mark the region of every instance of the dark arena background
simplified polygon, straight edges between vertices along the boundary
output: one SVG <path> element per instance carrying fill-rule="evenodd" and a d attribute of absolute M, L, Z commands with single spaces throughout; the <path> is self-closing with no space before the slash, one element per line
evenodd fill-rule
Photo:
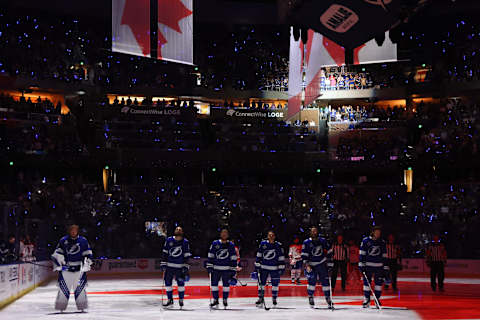
<path fill-rule="evenodd" d="M 0 13 L 0 319 L 253 319 L 480 319 L 480 2 L 469 0 L 113 0 L 98 1 L 1 0 Z"/>

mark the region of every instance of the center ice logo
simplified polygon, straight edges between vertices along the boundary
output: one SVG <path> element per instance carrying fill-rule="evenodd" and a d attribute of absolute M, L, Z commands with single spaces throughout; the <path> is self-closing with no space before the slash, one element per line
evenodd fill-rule
<path fill-rule="evenodd" d="M 275 258 L 276 257 L 276 253 L 274 249 L 270 249 L 272 250 L 268 250 L 263 253 L 263 258 L 266 260 L 271 260 Z"/>
<path fill-rule="evenodd" d="M 74 255 L 79 253 L 80 251 L 80 246 L 77 244 L 72 245 L 67 251 L 67 254 L 70 255 Z"/>
<path fill-rule="evenodd" d="M 216 257 L 217 259 L 222 260 L 226 259 L 228 256 L 228 250 L 226 249 L 222 249 L 218 251 L 217 250 Z"/>
<path fill-rule="evenodd" d="M 312 251 L 312 255 L 315 256 L 321 256 L 323 253 L 323 247 L 321 246 L 316 246 Z"/>
<path fill-rule="evenodd" d="M 379 246 L 373 246 L 368 250 L 368 254 L 371 256 L 379 256 L 381 252 L 381 251 Z"/>
<path fill-rule="evenodd" d="M 178 246 L 178 247 L 171 248 L 169 252 L 170 256 L 175 258 L 181 256 L 182 254 L 182 248 Z"/>

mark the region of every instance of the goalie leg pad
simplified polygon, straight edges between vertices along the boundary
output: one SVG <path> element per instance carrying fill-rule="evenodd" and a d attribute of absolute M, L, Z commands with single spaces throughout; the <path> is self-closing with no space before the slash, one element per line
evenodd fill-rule
<path fill-rule="evenodd" d="M 58 285 L 59 289 L 57 295 L 57 297 L 55 303 L 55 309 L 60 311 L 64 311 L 67 307 L 69 299 L 70 293 L 70 291 L 63 275 L 63 272 L 59 272 L 58 277 Z"/>
<path fill-rule="evenodd" d="M 75 299 L 77 307 L 77 309 L 82 311 L 88 308 L 88 301 L 86 291 L 87 281 L 87 277 L 86 273 L 83 273 L 79 281 L 74 293 L 75 293 Z"/>
<path fill-rule="evenodd" d="M 59 289 L 55 303 L 55 309 L 62 311 L 67 308 L 70 294 L 70 290 L 77 287 L 78 281 L 80 276 L 80 272 L 73 272 L 63 271 L 59 272 L 58 279 L 58 285 Z"/>

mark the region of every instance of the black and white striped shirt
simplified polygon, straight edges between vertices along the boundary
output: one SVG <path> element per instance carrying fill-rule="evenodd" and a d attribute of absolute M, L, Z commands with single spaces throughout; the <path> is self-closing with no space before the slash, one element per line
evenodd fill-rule
<path fill-rule="evenodd" d="M 348 253 L 347 246 L 343 244 L 334 243 L 332 247 L 333 253 L 333 260 L 336 261 L 343 261 L 347 260 L 348 256 Z"/>
<path fill-rule="evenodd" d="M 447 255 L 446 250 L 444 245 L 440 243 L 432 243 L 427 250 L 427 259 L 433 262 L 445 262 L 447 259 Z"/>
<path fill-rule="evenodd" d="M 398 245 L 396 244 L 389 243 L 386 245 L 387 253 L 387 259 L 395 259 L 399 258 L 399 253 L 400 249 Z"/>

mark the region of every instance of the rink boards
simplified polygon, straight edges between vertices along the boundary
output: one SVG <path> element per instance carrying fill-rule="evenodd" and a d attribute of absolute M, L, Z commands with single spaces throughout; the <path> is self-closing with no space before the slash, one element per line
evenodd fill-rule
<path fill-rule="evenodd" d="M 5 265 L 0 265 L 0 309 L 27 293 L 34 289 L 38 286 L 50 280 L 54 275 L 51 266 L 51 262 L 47 261 L 35 262 L 36 265 L 30 263 L 26 263 Z"/>
<path fill-rule="evenodd" d="M 160 306 L 165 298 L 165 291 L 161 278 L 157 276 L 138 275 L 134 277 L 117 274 L 110 276 L 90 277 L 88 287 L 89 313 L 78 314 L 72 297 L 66 313 L 58 314 L 54 309 L 54 303 L 58 288 L 54 280 L 45 286 L 41 286 L 0 311 L 0 320 L 82 319 L 109 320 L 131 319 L 154 320 L 183 320 L 187 319 L 206 320 L 244 320 L 316 320 L 320 319 L 359 320 L 389 319 L 402 320 L 422 319 L 426 320 L 443 319 L 477 319 L 480 314 L 480 279 L 465 278 L 457 279 L 446 279 L 446 293 L 431 292 L 428 278 L 424 277 L 401 278 L 399 284 L 400 292 L 385 289 L 382 300 L 385 310 L 362 309 L 362 282 L 352 279 L 348 282 L 346 291 L 336 290 L 333 297 L 337 310 L 333 311 L 327 310 L 321 287 L 318 287 L 315 295 L 316 309 L 309 308 L 306 287 L 306 280 L 302 279 L 302 285 L 292 285 L 286 276 L 281 282 L 278 308 L 267 311 L 256 308 L 254 303 L 257 298 L 257 282 L 244 278 L 240 279 L 248 286 L 237 286 L 230 289 L 229 309 L 210 311 L 208 306 L 210 293 L 207 277 L 195 277 L 187 283 L 185 294 L 185 306 L 183 311 L 178 310 L 177 289 L 174 285 L 175 306 L 173 310 L 165 310 Z M 271 294 L 271 287 L 267 285 L 266 296 L 267 306 L 272 307 Z"/>

